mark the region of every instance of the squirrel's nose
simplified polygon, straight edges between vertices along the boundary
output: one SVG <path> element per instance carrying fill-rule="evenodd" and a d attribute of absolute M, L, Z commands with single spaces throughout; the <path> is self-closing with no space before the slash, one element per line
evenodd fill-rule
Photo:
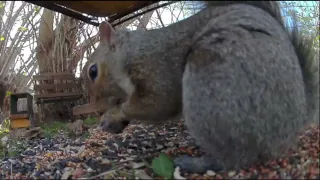
<path fill-rule="evenodd" d="M 89 69 L 89 75 L 91 80 L 93 81 L 97 78 L 98 74 L 98 69 L 97 64 L 94 64 L 90 66 Z"/>

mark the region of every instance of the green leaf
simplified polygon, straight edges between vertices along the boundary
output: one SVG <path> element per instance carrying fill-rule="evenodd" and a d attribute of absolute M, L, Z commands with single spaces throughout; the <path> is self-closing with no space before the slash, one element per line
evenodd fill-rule
<path fill-rule="evenodd" d="M 27 76 L 27 72 L 23 72 L 22 74 L 23 76 Z"/>
<path fill-rule="evenodd" d="M 40 12 L 40 7 L 35 7 L 35 12 L 38 13 Z"/>
<path fill-rule="evenodd" d="M 25 27 L 21 26 L 21 28 L 20 26 L 18 30 L 22 32 L 29 30 Z"/>
<path fill-rule="evenodd" d="M 154 158 L 152 161 L 152 170 L 158 175 L 167 179 L 172 179 L 174 170 L 174 166 L 173 162 L 166 154 L 162 153 L 161 153 L 158 158 Z"/>
<path fill-rule="evenodd" d="M 0 8 L 3 8 L 5 5 L 3 2 L 0 2 Z"/>
<path fill-rule="evenodd" d="M 8 97 L 13 93 L 11 91 L 7 91 L 6 93 L 6 97 Z"/>
<path fill-rule="evenodd" d="M 4 41 L 5 39 L 5 37 L 1 36 L 0 37 L 0 41 Z"/>
<path fill-rule="evenodd" d="M 131 176 L 130 179 L 136 179 L 135 174 L 135 170 L 133 168 L 130 175 Z"/>

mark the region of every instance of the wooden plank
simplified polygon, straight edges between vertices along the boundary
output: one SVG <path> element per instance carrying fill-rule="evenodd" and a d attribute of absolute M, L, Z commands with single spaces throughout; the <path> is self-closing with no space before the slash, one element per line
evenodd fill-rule
<path fill-rule="evenodd" d="M 29 118 L 29 115 L 27 114 L 10 114 L 9 119 L 13 120 L 16 119 L 25 119 Z"/>
<path fill-rule="evenodd" d="M 36 75 L 33 76 L 33 80 L 37 81 L 40 80 L 54 80 L 52 79 L 59 80 L 74 80 L 76 79 L 74 75 L 75 74 L 69 73 L 44 73 Z"/>
<path fill-rule="evenodd" d="M 84 104 L 86 105 L 78 106 L 74 107 L 73 110 L 73 115 L 76 115 L 89 114 L 97 112 L 96 107 L 95 109 L 95 104 Z"/>
<path fill-rule="evenodd" d="M 92 18 L 90 18 L 81 14 L 82 13 L 78 13 L 75 11 L 69 10 L 69 8 L 65 8 L 59 5 L 53 3 L 49 1 L 26 1 L 26 2 L 34 4 L 38 6 L 40 6 L 48 9 L 52 11 L 59 12 L 65 15 L 87 23 L 95 26 L 99 26 L 99 23 L 97 22 Z"/>
<path fill-rule="evenodd" d="M 25 118 L 26 119 L 17 119 L 11 120 L 10 126 L 15 129 L 16 128 L 27 128 L 31 126 L 31 121 L 30 123 L 29 119 Z"/>
<path fill-rule="evenodd" d="M 57 93 L 43 94 L 39 94 L 34 96 L 34 97 L 37 101 L 37 99 L 54 98 L 65 97 L 76 96 L 80 96 L 84 95 L 82 93 L 74 92 L 63 92 L 61 93 Z"/>
<path fill-rule="evenodd" d="M 62 89 L 75 88 L 79 88 L 80 86 L 80 84 L 78 83 L 60 83 L 58 84 L 48 84 L 34 85 L 34 90 L 38 91 L 43 90 L 58 89 Z"/>
<path fill-rule="evenodd" d="M 36 102 L 36 104 L 41 104 L 42 101 L 44 103 L 42 104 L 50 103 L 54 103 L 62 101 L 71 101 L 76 100 L 82 97 L 80 96 L 72 96 L 70 97 L 56 97 L 52 98 L 38 99 L 34 102 Z"/>
<path fill-rule="evenodd" d="M 35 81 L 46 80 L 75 80 L 77 79 L 73 76 L 52 76 L 48 77 L 44 76 L 33 76 L 33 80 Z"/>
<path fill-rule="evenodd" d="M 94 16 L 101 17 L 105 17 L 113 15 L 123 14 L 125 12 L 128 14 L 135 11 L 140 9 L 146 6 L 156 2 L 157 1 L 51 1 L 53 2 L 79 12 L 88 14 Z M 100 8 L 100 7 L 104 7 L 105 8 Z"/>
<path fill-rule="evenodd" d="M 106 105 L 102 102 L 97 102 L 99 103 L 91 104 L 86 104 L 79 106 L 74 107 L 73 110 L 73 115 L 74 115 L 91 114 L 97 112 L 101 112 L 103 113 L 107 109 Z"/>
<path fill-rule="evenodd" d="M 23 92 L 19 93 L 12 93 L 11 96 L 14 96 L 16 98 L 26 98 L 31 95 L 29 94 L 31 93 L 26 92 Z"/>
<path fill-rule="evenodd" d="M 84 104 L 86 105 L 78 106 L 73 108 L 73 115 L 77 115 L 92 114 L 97 112 L 98 113 L 102 113 L 105 111 L 102 109 L 103 108 L 97 109 L 95 105 L 88 104 Z"/>
<path fill-rule="evenodd" d="M 42 73 L 35 75 L 38 76 L 48 77 L 55 76 L 71 76 L 69 75 L 74 76 L 74 74 L 69 72 L 59 72 L 55 73 L 51 72 L 45 72 L 47 73 Z"/>

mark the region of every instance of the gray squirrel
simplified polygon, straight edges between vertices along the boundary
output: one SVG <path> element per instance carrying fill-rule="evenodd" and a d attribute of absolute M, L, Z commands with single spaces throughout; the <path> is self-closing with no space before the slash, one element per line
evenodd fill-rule
<path fill-rule="evenodd" d="M 88 67 L 87 74 L 93 84 L 107 83 L 109 87 L 123 90 L 125 94 L 120 96 L 112 94 L 113 98 L 125 99 L 123 103 L 113 103 L 119 107 L 115 116 L 110 116 L 107 111 L 101 125 L 103 130 L 115 133 L 121 133 L 131 119 L 137 119 L 145 121 L 162 121 L 182 112 L 186 124 L 190 133 L 195 139 L 200 147 L 206 152 L 206 156 L 198 157 L 181 156 L 175 159 L 175 164 L 191 172 L 203 172 L 208 169 L 215 170 L 237 169 L 244 168 L 256 163 L 279 157 L 296 144 L 296 134 L 319 117 L 319 97 L 318 68 L 312 39 L 304 36 L 300 33 L 296 25 L 290 30 L 285 25 L 281 17 L 279 5 L 276 1 L 208 1 L 206 8 L 188 18 L 163 28 L 145 31 L 114 30 L 108 22 L 102 22 L 99 27 L 100 44 L 93 53 L 91 59 L 92 64 Z"/>

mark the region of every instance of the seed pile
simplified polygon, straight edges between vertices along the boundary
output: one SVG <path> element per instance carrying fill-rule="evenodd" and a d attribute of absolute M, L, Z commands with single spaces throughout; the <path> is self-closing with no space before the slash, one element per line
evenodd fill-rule
<path fill-rule="evenodd" d="M 113 135 L 94 129 L 89 129 L 89 137 L 79 137 L 75 139 L 69 138 L 62 134 L 50 139 L 45 138 L 41 139 L 29 140 L 25 142 L 24 151 L 13 158 L 4 158 L 0 166 L 0 179 L 31 179 L 45 179 L 90 178 L 98 179 L 115 178 L 119 179 L 146 178 L 151 178 L 162 179 L 156 176 L 148 166 L 154 158 L 162 151 L 173 158 L 182 155 L 189 155 L 200 156 L 203 154 L 195 144 L 195 142 L 188 133 L 186 127 L 179 122 L 172 122 L 164 125 L 150 125 L 132 124 L 127 127 L 123 134 Z M 298 147 L 289 151 L 283 158 L 255 165 L 250 168 L 237 171 L 219 172 L 219 173 L 208 170 L 206 174 L 190 174 L 182 169 L 176 168 L 175 176 L 194 179 L 216 179 L 235 178 L 280 179 L 300 179 L 304 178 L 313 179 L 319 179 L 319 161 L 320 157 L 319 136 L 320 131 L 318 126 L 311 126 L 298 137 L 299 141 Z"/>

